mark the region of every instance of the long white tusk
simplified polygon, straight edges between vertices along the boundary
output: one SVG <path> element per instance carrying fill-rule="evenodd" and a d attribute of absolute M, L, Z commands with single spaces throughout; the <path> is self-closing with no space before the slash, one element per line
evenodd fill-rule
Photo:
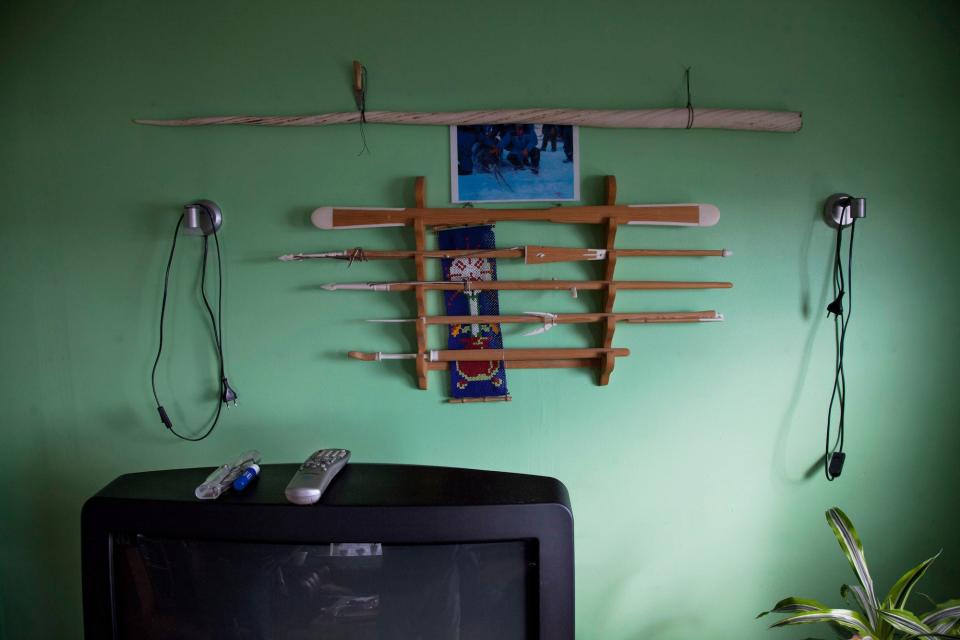
<path fill-rule="evenodd" d="M 549 312 L 523 312 L 523 314 L 541 318 L 543 322 L 541 326 L 521 334 L 524 337 L 542 334 L 550 330 L 556 326 L 557 322 L 557 315 Z"/>

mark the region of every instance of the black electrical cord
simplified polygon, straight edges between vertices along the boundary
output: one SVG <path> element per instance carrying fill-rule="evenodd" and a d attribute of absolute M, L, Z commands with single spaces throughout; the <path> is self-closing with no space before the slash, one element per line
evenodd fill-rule
<path fill-rule="evenodd" d="M 852 218 L 850 225 L 850 237 L 848 245 L 847 268 L 845 277 L 842 261 L 842 243 L 843 225 L 838 225 L 834 266 L 834 300 L 827 308 L 829 314 L 834 314 L 835 360 L 835 377 L 828 412 L 825 444 L 824 469 L 826 478 L 831 481 L 840 475 L 845 457 L 844 451 L 845 429 L 845 410 L 847 391 L 844 364 L 845 338 L 852 313 L 852 294 L 853 284 L 852 263 L 856 218 Z M 831 438 L 833 411 L 835 402 L 839 408 L 839 414 L 836 437 L 831 446 Z M 844 310 L 843 298 L 846 294 L 846 310 Z"/>
<path fill-rule="evenodd" d="M 216 411 L 211 424 L 201 436 L 193 437 L 184 435 L 176 431 L 169 416 L 160 402 L 156 387 L 156 373 L 163 349 L 164 323 L 170 276 L 177 240 L 184 217 L 182 214 L 175 227 L 173 240 L 165 271 L 163 294 L 161 308 L 158 351 L 151 372 L 151 385 L 160 418 L 169 431 L 179 439 L 194 442 L 202 441 L 210 435 L 218 424 L 223 406 L 232 401 L 236 405 L 237 395 L 230 385 L 225 372 L 222 332 L 222 302 L 223 286 L 221 249 L 212 214 L 203 208 L 210 221 L 217 251 L 218 281 L 218 306 L 216 320 L 206 294 L 206 279 L 209 239 L 205 233 L 203 240 L 203 253 L 201 259 L 201 296 L 211 324 L 218 358 L 218 369 L 219 391 Z"/>
<path fill-rule="evenodd" d="M 175 251 L 178 236 L 183 220 L 183 215 L 181 215 L 175 227 L 174 235 L 166 267 L 161 308 L 159 334 L 159 342 L 157 354 L 151 372 L 151 381 L 152 391 L 159 411 L 162 407 L 157 394 L 156 385 L 156 372 L 163 348 L 165 312 L 168 294 L 168 286 L 172 263 Z M 161 416 L 166 424 L 167 419 L 165 412 L 161 412 Z"/>

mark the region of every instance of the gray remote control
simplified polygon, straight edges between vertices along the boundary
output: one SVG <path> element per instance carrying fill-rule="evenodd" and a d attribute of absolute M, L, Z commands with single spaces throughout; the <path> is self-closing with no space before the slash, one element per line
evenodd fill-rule
<path fill-rule="evenodd" d="M 343 449 L 321 449 L 312 454 L 300 467 L 287 486 L 285 492 L 286 498 L 294 504 L 305 505 L 316 503 L 331 481 L 346 464 L 350 456 L 350 451 Z"/>

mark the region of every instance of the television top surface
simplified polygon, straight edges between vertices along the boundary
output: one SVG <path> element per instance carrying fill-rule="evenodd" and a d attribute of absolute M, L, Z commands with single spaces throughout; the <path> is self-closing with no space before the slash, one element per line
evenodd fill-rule
<path fill-rule="evenodd" d="M 569 496 L 565 486 L 555 478 L 522 474 L 431 466 L 361 463 L 349 463 L 337 476 L 323 494 L 318 506 L 466 506 L 528 504 L 558 504 L 570 510 Z M 200 468 L 143 472 L 123 475 L 109 484 L 92 498 L 196 502 L 193 490 L 206 479 L 212 468 Z M 212 503 L 275 504 L 288 504 L 283 491 L 298 468 L 299 464 L 265 464 L 257 480 L 241 493 L 229 491 Z"/>

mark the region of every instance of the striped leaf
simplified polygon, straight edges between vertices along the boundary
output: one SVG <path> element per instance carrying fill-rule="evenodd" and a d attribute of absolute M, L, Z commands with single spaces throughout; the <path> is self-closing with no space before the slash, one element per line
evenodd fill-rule
<path fill-rule="evenodd" d="M 848 592 L 852 593 L 861 609 L 867 617 L 870 627 L 875 630 L 877 629 L 878 616 L 876 607 L 870 603 L 863 588 L 855 585 L 852 586 L 844 584 L 841 588 L 841 597 L 846 600 Z"/>
<path fill-rule="evenodd" d="M 846 609 L 822 609 L 812 612 L 801 612 L 783 619 L 771 625 L 771 628 L 792 625 L 818 623 L 833 623 L 854 631 L 862 636 L 872 634 L 866 622 L 859 613 Z"/>
<path fill-rule="evenodd" d="M 956 635 L 960 629 L 958 629 L 956 624 L 956 620 L 948 620 L 941 623 L 933 627 L 934 632 L 945 636 L 952 633 L 952 634 Z M 953 630 L 951 633 L 951 629 Z"/>
<path fill-rule="evenodd" d="M 921 622 L 930 626 L 937 625 L 944 623 L 949 623 L 948 629 L 960 619 L 960 600 L 952 600 L 938 606 L 937 609 L 924 615 Z"/>
<path fill-rule="evenodd" d="M 867 597 L 867 601 L 876 608 L 878 605 L 873 584 L 865 558 L 861 541 L 854 527 L 844 512 L 835 506 L 826 512 L 826 518 L 852 568 L 863 588 Z"/>
<path fill-rule="evenodd" d="M 905 633 L 912 637 L 925 638 L 934 638 L 930 634 L 934 633 L 932 629 L 925 624 L 912 613 L 906 610 L 881 608 L 879 611 L 881 617 L 892 626 L 896 629 Z"/>
<path fill-rule="evenodd" d="M 771 613 L 788 613 L 818 611 L 826 609 L 827 606 L 815 600 L 795 597 L 788 597 L 778 602 L 771 610 L 762 612 L 756 616 L 756 620 Z"/>
<path fill-rule="evenodd" d="M 942 551 L 924 561 L 915 567 L 906 572 L 894 585 L 889 592 L 885 601 L 885 606 L 892 609 L 904 609 L 910 594 L 914 587 L 923 576 L 929 567 L 940 555 Z"/>

